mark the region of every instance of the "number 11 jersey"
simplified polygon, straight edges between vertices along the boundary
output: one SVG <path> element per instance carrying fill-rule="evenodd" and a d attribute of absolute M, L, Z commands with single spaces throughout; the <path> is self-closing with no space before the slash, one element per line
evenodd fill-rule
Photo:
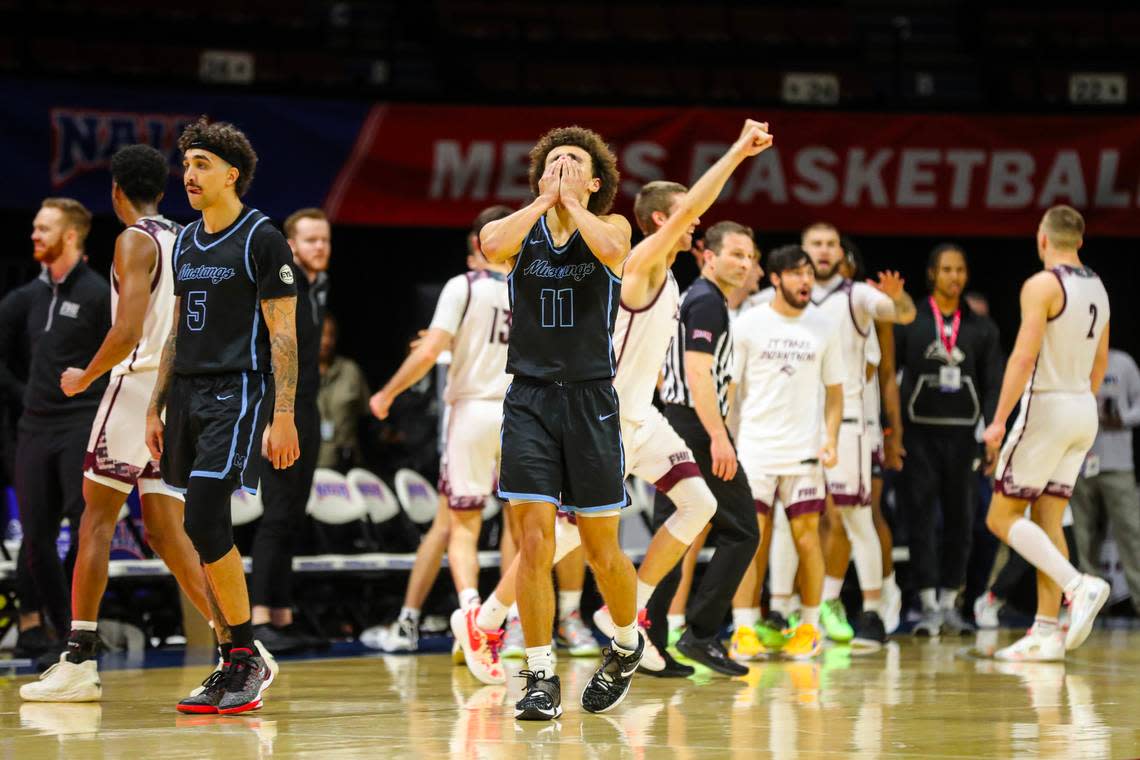
<path fill-rule="evenodd" d="M 532 228 L 523 241 L 515 267 L 510 277 L 510 293 L 513 318 L 507 364 L 507 370 L 515 375 L 551 382 L 579 382 L 611 378 L 615 375 L 616 363 L 611 339 L 620 302 L 621 280 L 596 258 L 577 229 L 561 247 L 555 247 L 544 215 Z"/>
<path fill-rule="evenodd" d="M 269 336 L 261 311 L 261 301 L 296 295 L 291 251 L 285 239 L 264 214 L 244 206 L 236 220 L 228 227 L 213 234 L 206 232 L 200 219 L 184 227 L 175 243 L 173 267 L 175 295 L 180 298 L 174 371 L 182 375 L 218 374 L 251 371 L 269 374 L 272 370 Z"/>

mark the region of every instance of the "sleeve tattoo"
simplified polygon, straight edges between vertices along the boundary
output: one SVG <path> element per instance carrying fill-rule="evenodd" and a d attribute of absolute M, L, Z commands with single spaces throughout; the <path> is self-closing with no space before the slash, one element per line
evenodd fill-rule
<path fill-rule="evenodd" d="M 296 334 L 296 296 L 287 296 L 280 298 L 262 300 L 262 309 L 270 335 L 271 353 L 276 393 L 274 413 L 293 414 L 294 410 L 298 376 L 298 352 Z"/>

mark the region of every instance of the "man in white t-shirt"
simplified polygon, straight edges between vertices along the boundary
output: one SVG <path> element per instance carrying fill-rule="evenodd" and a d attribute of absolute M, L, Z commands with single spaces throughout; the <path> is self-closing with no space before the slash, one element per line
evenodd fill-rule
<path fill-rule="evenodd" d="M 733 652 L 743 660 L 778 647 L 790 658 L 813 658 L 823 650 L 819 625 L 824 563 L 819 534 L 820 515 L 824 512 L 826 489 L 824 469 L 837 464 L 837 443 L 843 408 L 844 359 L 839 341 L 840 335 L 829 318 L 810 302 L 815 273 L 810 258 L 798 245 L 780 247 L 770 254 L 767 269 L 774 291 L 772 302 L 754 307 L 736 320 L 734 377 L 740 378 L 743 391 L 740 400 L 739 460 L 745 471 L 756 507 L 762 538 L 752 570 L 743 580 L 736 601 L 752 599 L 758 580 L 757 567 L 766 565 L 773 520 L 772 511 L 778 500 L 785 511 L 800 559 L 800 589 L 803 605 L 802 622 L 790 639 L 761 645 L 754 627 L 759 623 L 759 608 L 734 606 Z"/>

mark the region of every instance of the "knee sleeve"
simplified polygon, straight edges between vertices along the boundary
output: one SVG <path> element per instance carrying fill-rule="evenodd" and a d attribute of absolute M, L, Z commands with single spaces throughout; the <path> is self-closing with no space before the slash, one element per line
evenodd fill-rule
<path fill-rule="evenodd" d="M 673 514 L 664 522 L 664 526 L 675 539 L 690 546 L 710 520 L 716 511 L 717 505 L 716 500 L 708 486 L 702 478 L 691 477 L 680 480 L 666 495 L 672 501 L 676 508 Z"/>
<path fill-rule="evenodd" d="M 565 518 L 557 518 L 555 522 L 555 548 L 553 560 L 553 564 L 556 564 L 581 545 L 581 538 L 576 524 Z"/>
<path fill-rule="evenodd" d="M 789 522 L 783 509 L 775 509 L 773 516 L 773 533 L 769 556 L 769 573 L 771 594 L 779 596 L 792 596 L 798 564 L 798 554 Z"/>
<path fill-rule="evenodd" d="M 851 545 L 851 550 L 861 588 L 864 592 L 880 590 L 882 586 L 882 561 L 881 548 L 875 527 L 871 510 L 864 507 L 840 508 L 841 517 Z"/>
<path fill-rule="evenodd" d="M 212 564 L 227 554 L 233 546 L 230 498 L 234 487 L 233 481 L 199 477 L 192 477 L 187 492 L 184 524 L 186 532 L 198 553 L 202 564 Z"/>

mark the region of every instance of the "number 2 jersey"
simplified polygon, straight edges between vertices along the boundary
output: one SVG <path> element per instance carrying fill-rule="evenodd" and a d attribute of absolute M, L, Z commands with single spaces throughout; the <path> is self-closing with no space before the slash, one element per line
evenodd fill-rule
<path fill-rule="evenodd" d="M 272 373 L 269 333 L 262 316 L 261 301 L 296 295 L 292 253 L 284 237 L 259 210 L 243 207 L 235 222 L 214 234 L 206 232 L 200 219 L 183 228 L 175 244 L 173 267 L 175 295 L 181 299 L 179 312 L 174 372 L 184 375 L 228 373 L 246 371 Z"/>
<path fill-rule="evenodd" d="M 430 327 L 444 330 L 453 336 L 451 347 L 452 356 L 444 398 L 450 405 L 461 399 L 502 400 L 512 377 L 505 371 L 511 326 L 511 314 L 506 276 L 493 271 L 465 272 L 450 279 L 442 289 Z"/>
<path fill-rule="evenodd" d="M 1050 270 L 1057 278 L 1064 292 L 1064 304 L 1060 312 L 1047 322 L 1039 355 L 1028 389 L 1035 392 L 1091 393 L 1090 376 L 1102 334 L 1109 320 L 1110 310 L 1107 293 L 1100 278 L 1089 267 L 1075 267 L 1062 265 Z"/>
<path fill-rule="evenodd" d="M 610 378 L 615 375 L 616 363 L 611 339 L 620 301 L 621 280 L 596 258 L 577 229 L 562 246 L 555 246 L 543 215 L 530 230 L 522 244 L 516 265 L 509 278 L 511 305 L 513 316 L 506 369 L 515 375 L 551 382 L 577 382 Z"/>

